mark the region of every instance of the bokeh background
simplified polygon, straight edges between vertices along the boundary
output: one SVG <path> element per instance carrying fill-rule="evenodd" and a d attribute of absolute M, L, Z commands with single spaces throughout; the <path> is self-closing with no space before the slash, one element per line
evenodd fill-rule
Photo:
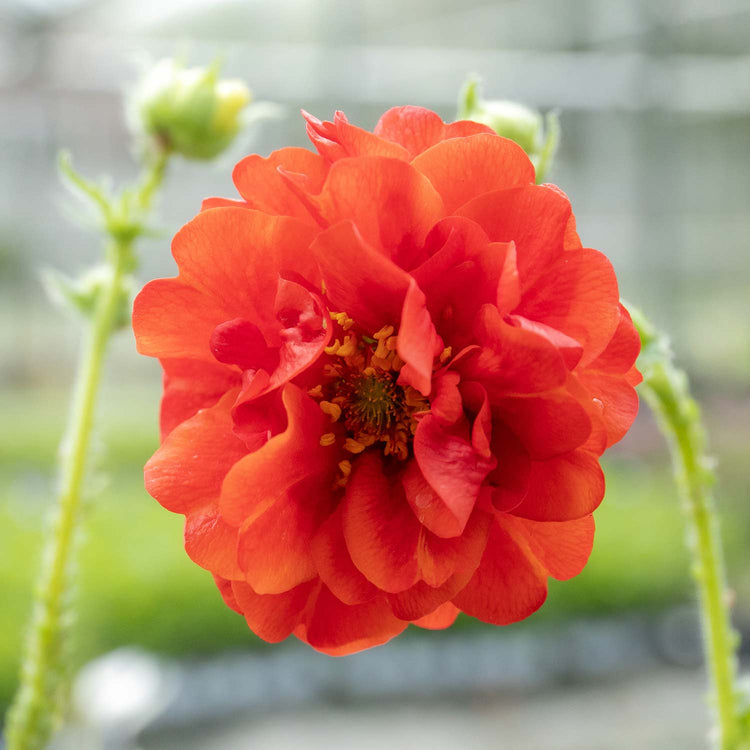
<path fill-rule="evenodd" d="M 750 636 L 750 211 L 750 1 L 744 0 L 254 0 L 5 0 L 0 5 L 0 673 L 0 712 L 14 691 L 19 649 L 55 481 L 54 466 L 79 339 L 79 323 L 46 300 L 38 276 L 44 266 L 75 273 L 93 263 L 101 249 L 56 175 L 56 154 L 66 147 L 83 173 L 122 181 L 135 176 L 121 96 L 145 59 L 185 52 L 195 64 L 223 56 L 226 74 L 245 79 L 257 99 L 281 106 L 275 117 L 254 123 L 230 153 L 211 165 L 173 161 L 157 216 L 163 236 L 142 242 L 141 280 L 174 273 L 168 238 L 212 194 L 234 196 L 230 167 L 241 155 L 305 143 L 300 106 L 326 119 L 337 108 L 368 129 L 391 105 L 426 105 L 451 120 L 460 84 L 472 71 L 482 76 L 487 98 L 510 98 L 561 112 L 563 137 L 552 179 L 570 195 L 584 243 L 607 252 L 618 272 L 623 297 L 643 307 L 673 338 L 674 348 L 702 401 L 719 467 L 719 496 L 738 626 Z M 597 538 L 589 566 L 575 581 L 551 584 L 546 607 L 523 624 L 496 630 L 464 618 L 448 633 L 409 632 L 392 644 L 358 656 L 333 660 L 291 643 L 267 648 L 248 632 L 242 619 L 223 606 L 208 574 L 191 564 L 182 551 L 180 519 L 162 510 L 142 490 L 140 469 L 157 444 L 158 366 L 137 356 L 127 330 L 115 341 L 103 393 L 78 587 L 81 608 L 75 643 L 77 665 L 89 663 L 77 685 L 78 725 L 64 741 L 71 747 L 215 748 L 353 747 L 438 748 L 460 745 L 541 750 L 704 747 L 706 730 L 699 640 L 682 523 L 664 446 L 645 407 L 630 435 L 606 457 L 608 493 L 597 515 Z"/>

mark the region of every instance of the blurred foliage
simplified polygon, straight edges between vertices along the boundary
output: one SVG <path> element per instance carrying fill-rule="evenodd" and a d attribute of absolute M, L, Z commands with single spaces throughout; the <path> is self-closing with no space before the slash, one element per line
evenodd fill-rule
<path fill-rule="evenodd" d="M 123 644 L 135 644 L 168 655 L 193 655 L 218 651 L 235 646 L 259 647 L 263 644 L 248 631 L 243 620 L 223 604 L 209 574 L 191 563 L 182 550 L 182 518 L 164 510 L 143 491 L 141 468 L 157 444 L 156 418 L 158 394 L 155 388 L 109 386 L 102 395 L 101 426 L 90 486 L 79 590 L 81 605 L 76 651 L 80 662 Z M 549 599 L 537 615 L 513 628 L 547 623 L 573 616 L 602 616 L 619 612 L 656 610 L 692 597 L 681 515 L 664 452 L 646 461 L 620 455 L 606 465 L 608 487 L 606 500 L 596 514 L 597 536 L 590 563 L 581 575 L 568 582 L 551 581 Z M 0 431 L 0 575 L 3 602 L 0 621 L 0 708 L 9 701 L 16 677 L 21 633 L 31 602 L 30 585 L 39 564 L 41 536 L 54 482 L 54 455 L 64 419 L 61 390 L 50 388 L 0 393 L 0 411 L 13 428 Z M 739 449 L 724 458 L 722 474 L 729 479 L 719 489 L 731 575 L 736 581 L 750 538 L 750 512 L 740 504 L 744 455 Z M 460 618 L 455 628 L 489 627 L 468 618 Z M 413 636 L 432 637 L 423 630 Z"/>

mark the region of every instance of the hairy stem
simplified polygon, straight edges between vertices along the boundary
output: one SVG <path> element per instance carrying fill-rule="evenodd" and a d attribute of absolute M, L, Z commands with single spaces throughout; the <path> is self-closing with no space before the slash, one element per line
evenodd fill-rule
<path fill-rule="evenodd" d="M 54 524 L 47 542 L 42 568 L 35 589 L 34 607 L 21 667 L 19 687 L 7 718 L 6 733 L 7 750 L 44 750 L 61 718 L 69 690 L 70 674 L 67 636 L 71 622 L 70 598 L 74 564 L 74 549 L 81 514 L 80 509 L 97 399 L 108 342 L 117 326 L 121 311 L 126 275 L 133 265 L 133 244 L 141 229 L 142 220 L 163 177 L 167 156 L 155 160 L 146 171 L 135 196 L 138 208 L 137 216 L 121 218 L 133 220 L 134 231 L 115 233 L 108 227 L 110 238 L 107 248 L 110 272 L 99 290 L 92 316 L 87 322 L 88 327 L 78 366 L 68 423 L 60 451 L 60 484 Z"/>
<path fill-rule="evenodd" d="M 702 619 L 704 643 L 717 725 L 715 734 L 716 746 L 719 750 L 736 750 L 746 747 L 742 742 L 737 689 L 737 651 L 739 640 L 731 625 L 729 593 L 726 586 L 722 543 L 711 487 L 715 479 L 712 463 L 705 453 L 705 434 L 699 407 L 690 394 L 688 380 L 684 372 L 675 367 L 667 339 L 656 331 L 640 312 L 630 308 L 640 335 L 643 348 L 639 362 L 644 378 L 641 393 L 654 412 L 671 451 L 677 484 L 685 508 L 688 527 L 688 546 L 693 559 L 692 571 L 697 586 Z"/>

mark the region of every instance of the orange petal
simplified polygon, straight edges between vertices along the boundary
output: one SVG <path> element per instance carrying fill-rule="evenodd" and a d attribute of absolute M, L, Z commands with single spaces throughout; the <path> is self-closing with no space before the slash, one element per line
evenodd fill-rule
<path fill-rule="evenodd" d="M 401 267 L 408 268 L 419 252 L 430 229 L 444 214 L 443 201 L 430 183 L 422 174 L 405 162 L 379 157 L 360 157 L 355 159 L 344 159 L 333 164 L 323 189 L 316 202 L 322 216 L 330 225 L 346 220 L 352 221 L 366 242 L 392 259 Z"/>
<path fill-rule="evenodd" d="M 317 576 L 311 549 L 312 540 L 320 524 L 330 511 L 331 495 L 331 477 L 325 477 L 323 483 L 319 480 L 301 481 L 290 487 L 281 489 L 277 500 L 257 517 L 252 517 L 241 527 L 237 543 L 237 559 L 247 581 L 257 594 L 279 594 Z M 269 471 L 279 472 L 279 467 L 274 465 Z"/>
<path fill-rule="evenodd" d="M 433 363 L 435 356 L 439 354 L 443 348 L 443 343 L 437 333 L 426 305 L 425 295 L 419 288 L 413 278 L 410 278 L 400 317 L 400 325 L 398 330 L 397 347 L 398 354 L 405 363 L 399 374 L 398 383 L 411 385 L 425 396 L 429 396 L 431 390 Z"/>
<path fill-rule="evenodd" d="M 579 574 L 588 561 L 593 544 L 595 527 L 593 516 L 588 515 L 576 520 L 561 522 L 538 522 L 520 518 L 506 514 L 498 514 L 496 521 L 522 544 L 528 545 L 529 550 L 550 575 L 559 580 L 567 580 Z"/>
<path fill-rule="evenodd" d="M 478 196 L 493 191 L 534 184 L 534 169 L 523 149 L 511 140 L 488 134 L 479 134 L 462 138 L 449 139 L 433 146 L 413 160 L 412 165 L 428 178 L 442 198 L 448 213 L 454 213 L 457 209 Z"/>
<path fill-rule="evenodd" d="M 258 595 L 245 581 L 232 581 L 232 592 L 238 608 L 244 616 L 251 630 L 263 640 L 274 643 L 282 641 L 291 634 L 297 625 L 312 593 L 317 585 L 317 581 L 308 581 L 284 593 L 271 595 Z"/>
<path fill-rule="evenodd" d="M 436 113 L 428 109 L 415 106 L 403 106 L 392 108 L 382 115 L 375 127 L 373 132 L 380 137 L 401 145 L 408 151 L 410 158 L 413 158 L 435 144 L 444 139 L 446 132 L 446 125 Z"/>
<path fill-rule="evenodd" d="M 234 580 L 244 578 L 237 560 L 237 545 L 238 529 L 229 525 L 221 516 L 216 503 L 212 503 L 199 510 L 191 511 L 186 517 L 184 533 L 185 547 L 187 554 L 195 563 L 221 577 Z"/>
<path fill-rule="evenodd" d="M 478 499 L 480 487 L 487 475 L 495 466 L 495 457 L 482 455 L 469 440 L 445 428 L 435 416 L 428 414 L 419 423 L 414 439 L 414 452 L 419 468 L 430 486 L 442 500 L 457 520 L 459 532 L 464 528 Z"/>
<path fill-rule="evenodd" d="M 532 461 L 527 492 L 522 502 L 511 511 L 513 515 L 539 521 L 568 521 L 588 515 L 597 508 L 604 496 L 605 484 L 604 476 L 596 456 L 585 450 L 577 450 L 543 461 Z"/>
<path fill-rule="evenodd" d="M 374 332 L 386 325 L 397 325 L 400 320 L 406 294 L 411 282 L 410 276 L 392 261 L 369 245 L 351 222 L 344 221 L 321 233 L 311 245 L 311 249 L 318 263 L 331 309 L 344 311 L 366 331 Z"/>
<path fill-rule="evenodd" d="M 177 425 L 195 415 L 198 410 L 213 406 L 225 392 L 240 386 L 240 373 L 219 363 L 185 359 L 165 359 L 161 361 L 163 369 L 163 391 L 160 415 L 160 425 L 162 441 Z"/>
<path fill-rule="evenodd" d="M 446 602 L 431 613 L 423 617 L 413 621 L 412 624 L 424 629 L 435 630 L 439 630 L 448 628 L 455 622 L 456 618 L 460 611 L 455 605 L 450 602 Z"/>
<path fill-rule="evenodd" d="M 351 125 L 343 112 L 339 111 L 335 113 L 333 122 L 324 121 L 302 110 L 302 114 L 306 121 L 306 132 L 321 156 L 329 163 L 348 157 L 369 156 L 380 156 L 408 161 L 409 155 L 406 150 L 391 142 L 361 128 Z"/>
<path fill-rule="evenodd" d="M 290 489 L 303 479 L 318 477 L 323 481 L 326 476 L 333 482 L 338 457 L 334 450 L 320 445 L 320 437 L 329 427 L 328 418 L 313 400 L 294 384 L 288 383 L 281 393 L 287 417 L 287 426 L 285 430 L 272 437 L 259 449 L 243 458 L 233 466 L 224 479 L 220 501 L 221 512 L 229 522 L 239 527 L 259 517 L 274 503 L 293 502 L 289 497 Z"/>
<path fill-rule="evenodd" d="M 188 358 L 215 361 L 209 347 L 212 332 L 220 323 L 240 317 L 252 320 L 266 335 L 269 345 L 278 345 L 278 322 L 273 311 L 279 277 L 282 272 L 296 272 L 314 284 L 317 279 L 317 270 L 309 253 L 304 252 L 313 237 L 312 229 L 291 218 L 270 216 L 256 211 L 233 208 L 219 208 L 199 214 L 180 230 L 174 238 L 172 249 L 180 270 L 180 277 L 149 282 L 135 300 L 133 322 L 138 349 L 141 353 L 162 358 Z"/>
<path fill-rule="evenodd" d="M 503 398 L 495 405 L 503 420 L 519 438 L 531 457 L 540 460 L 567 453 L 584 444 L 592 431 L 592 422 L 586 411 L 576 398 L 563 388 L 554 390 L 535 395 Z"/>
<path fill-rule="evenodd" d="M 479 381 L 485 387 L 493 403 L 507 394 L 527 394 L 547 391 L 563 385 L 567 377 L 567 370 L 563 357 L 556 347 L 543 337 L 534 332 L 506 323 L 494 305 L 485 304 L 480 310 L 474 325 L 476 341 L 482 348 L 478 354 L 465 360 L 459 368 L 464 379 Z"/>
<path fill-rule="evenodd" d="M 256 209 L 268 214 L 292 216 L 314 224 L 308 210 L 278 171 L 280 170 L 304 176 L 304 183 L 309 193 L 318 194 L 324 182 L 328 171 L 328 166 L 320 156 L 305 149 L 291 147 L 272 152 L 266 159 L 255 154 L 246 157 L 235 166 L 233 173 L 234 183 L 250 208 Z"/>
<path fill-rule="evenodd" d="M 519 314 L 533 321 L 539 321 L 565 334 L 580 343 L 584 349 L 578 366 L 585 367 L 603 352 L 613 337 L 620 321 L 618 286 L 614 271 L 608 259 L 596 250 L 582 249 L 566 252 L 560 256 L 525 294 L 517 310 Z"/>
<path fill-rule="evenodd" d="M 599 416 L 603 423 L 606 434 L 606 444 L 607 448 L 622 439 L 633 423 L 638 412 L 639 404 L 638 396 L 633 386 L 629 383 L 624 375 L 610 375 L 603 373 L 584 370 L 578 374 L 580 382 L 596 400 L 599 406 Z"/>
<path fill-rule="evenodd" d="M 231 407 L 237 391 L 230 391 L 212 408 L 201 410 L 193 417 L 177 426 L 167 437 L 162 445 L 147 463 L 144 470 L 146 489 L 159 503 L 169 510 L 179 513 L 188 513 L 218 499 L 224 477 L 233 465 L 247 454 L 247 448 L 232 432 Z"/>
<path fill-rule="evenodd" d="M 470 581 L 452 600 L 454 604 L 466 613 L 488 623 L 499 625 L 506 625 L 526 618 L 543 604 L 547 593 L 546 571 L 536 560 L 525 553 L 506 530 L 493 522 L 485 553 L 479 566 Z"/>
<path fill-rule="evenodd" d="M 411 586 L 419 580 L 419 568 L 417 552 L 421 527 L 405 499 L 400 484 L 392 485 L 384 473 L 380 457 L 367 452 L 357 459 L 346 487 L 346 492 L 342 507 L 342 527 L 348 550 L 354 563 L 367 579 L 383 591 L 398 592 Z"/>
<path fill-rule="evenodd" d="M 341 524 L 341 512 L 340 507 L 321 525 L 312 541 L 312 555 L 315 566 L 321 579 L 336 597 L 346 604 L 352 605 L 362 603 L 373 598 L 379 593 L 377 588 L 365 578 L 352 561 L 347 548 Z"/>
<path fill-rule="evenodd" d="M 357 605 L 346 605 L 335 597 L 326 587 L 322 586 L 316 600 L 306 614 L 303 623 L 295 630 L 295 634 L 314 648 L 332 656 L 342 656 L 385 643 L 403 631 L 408 624 L 394 617 L 384 598 L 379 598 Z"/>
<path fill-rule="evenodd" d="M 540 275 L 548 270 L 553 261 L 564 252 L 563 244 L 567 223 L 571 214 L 570 202 L 559 192 L 545 186 L 529 185 L 505 190 L 499 190 L 483 194 L 463 206 L 456 212 L 478 223 L 492 241 L 515 242 L 519 279 L 522 293 L 531 286 Z"/>

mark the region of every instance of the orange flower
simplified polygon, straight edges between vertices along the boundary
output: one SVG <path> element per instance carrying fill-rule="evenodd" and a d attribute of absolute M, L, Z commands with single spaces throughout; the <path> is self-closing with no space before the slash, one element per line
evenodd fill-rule
<path fill-rule="evenodd" d="M 518 145 L 473 122 L 444 123 L 431 111 L 404 106 L 385 113 L 372 134 L 348 123 L 342 113 L 327 123 L 306 115 L 308 132 L 319 153 L 293 148 L 243 159 L 233 173 L 242 201 L 208 199 L 202 212 L 177 234 L 172 247 L 181 275 L 149 283 L 135 302 L 134 323 L 139 352 L 160 358 L 164 367 L 163 444 L 145 468 L 148 491 L 168 510 L 186 515 L 185 546 L 193 561 L 212 572 L 227 605 L 244 615 L 251 629 L 267 641 L 280 641 L 292 633 L 326 654 L 345 654 L 385 642 L 409 625 L 444 629 L 462 611 L 499 626 L 527 617 L 544 602 L 548 576 L 564 579 L 577 575 L 588 558 L 594 534 L 592 514 L 605 493 L 599 455 L 625 434 L 636 414 L 638 336 L 619 300 L 615 274 L 603 254 L 581 247 L 568 199 L 556 186 L 535 186 L 533 166 Z"/>

